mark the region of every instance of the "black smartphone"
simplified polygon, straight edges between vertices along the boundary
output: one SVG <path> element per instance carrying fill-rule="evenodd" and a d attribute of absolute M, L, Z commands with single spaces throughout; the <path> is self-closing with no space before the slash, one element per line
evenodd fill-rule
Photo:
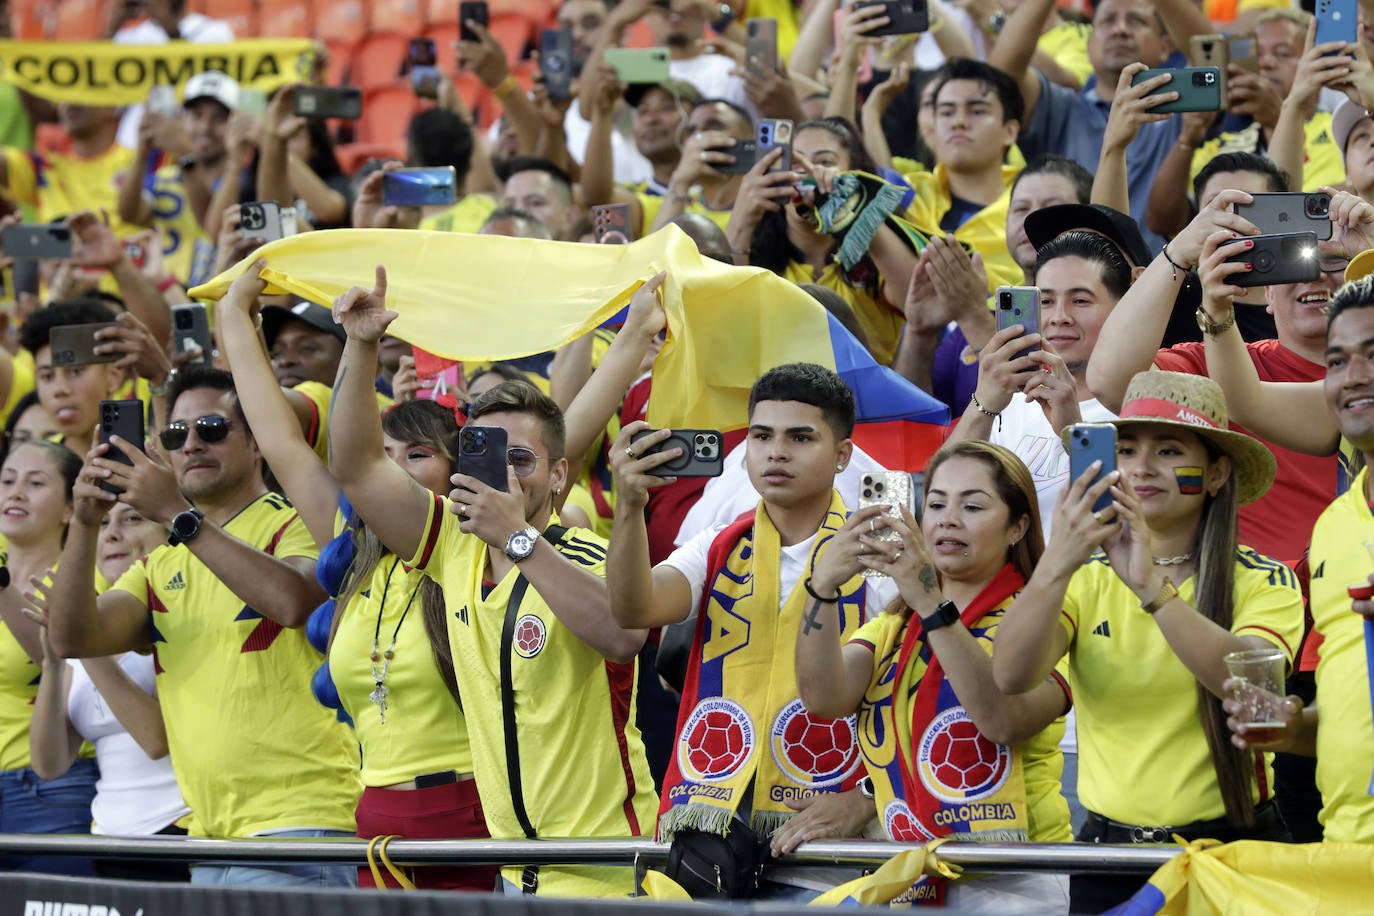
<path fill-rule="evenodd" d="M 352 86 L 332 87 L 303 86 L 296 88 L 294 96 L 294 112 L 297 116 L 332 118 L 346 120 L 355 120 L 361 117 L 362 109 L 362 93 L 360 88 Z"/>
<path fill-rule="evenodd" d="M 541 35 L 539 63 L 544 85 L 550 99 L 566 100 L 571 97 L 573 70 L 573 36 L 570 28 L 544 29 Z"/>
<path fill-rule="evenodd" d="M 1132 86 L 1166 73 L 1173 75 L 1171 80 L 1147 94 L 1156 95 L 1175 91 L 1180 95 L 1176 100 L 1158 105 L 1150 109 L 1151 113 L 1171 113 L 1220 111 L 1223 106 L 1220 71 L 1215 67 L 1197 67 L 1193 68 L 1152 69 L 1141 71 L 1132 77 Z"/>
<path fill-rule="evenodd" d="M 755 161 L 764 157 L 775 148 L 781 148 L 783 152 L 779 160 L 769 168 L 769 172 L 792 171 L 792 161 L 793 121 L 785 119 L 760 119 L 757 124 L 756 135 Z"/>
<path fill-rule="evenodd" d="M 5 227 L 0 235 L 0 251 L 7 257 L 30 260 L 45 259 L 66 259 L 71 257 L 73 249 L 73 234 L 71 228 L 62 224 L 21 224 Z"/>
<path fill-rule="evenodd" d="M 1227 262 L 1240 262 L 1252 265 L 1250 270 L 1231 274 L 1227 279 L 1231 284 L 1242 287 L 1252 287 L 1315 281 L 1321 277 L 1320 259 L 1315 232 L 1301 232 L 1253 236 L 1250 240 L 1254 243 L 1252 248 L 1227 258 Z"/>
<path fill-rule="evenodd" d="M 483 0 L 463 0 L 459 5 L 460 41 L 480 42 L 480 37 L 468 27 L 468 22 L 475 22 L 485 28 L 489 25 L 489 15 L 488 4 Z"/>
<path fill-rule="evenodd" d="M 407 66 L 413 90 L 418 97 L 433 99 L 437 97 L 439 81 L 436 44 L 432 39 L 424 37 L 416 37 L 409 39 L 407 57 Z"/>
<path fill-rule="evenodd" d="M 1116 427 L 1110 424 L 1076 424 L 1069 427 L 1068 433 L 1070 468 L 1070 484 L 1083 475 L 1094 461 L 1102 461 L 1102 467 L 1094 479 L 1094 483 L 1117 468 L 1116 453 Z M 1113 499 L 1109 491 L 1104 493 L 1094 502 L 1093 511 L 1101 511 L 1111 506 Z"/>
<path fill-rule="evenodd" d="M 459 473 L 476 478 L 494 489 L 506 492 L 508 484 L 507 432 L 504 428 L 480 426 L 470 424 L 460 429 L 457 468 Z"/>
<path fill-rule="evenodd" d="M 674 429 L 668 438 L 662 442 L 646 448 L 642 455 L 653 454 L 676 447 L 682 449 L 682 455 L 649 471 L 650 475 L 666 477 L 716 477 L 722 474 L 724 465 L 723 436 L 719 430 L 707 429 Z M 639 440 L 655 430 L 644 430 L 632 436 L 632 443 Z"/>
<path fill-rule="evenodd" d="M 630 206 L 627 202 L 618 204 L 594 205 L 592 209 L 594 239 L 597 244 L 627 244 L 633 240 Z"/>
<path fill-rule="evenodd" d="M 1318 241 L 1332 238 L 1333 226 L 1330 215 L 1330 205 L 1331 195 L 1325 192 L 1277 192 L 1252 194 L 1253 202 L 1249 204 L 1236 204 L 1235 209 L 1236 214 L 1250 221 L 1264 234 L 1279 234 L 1310 230 L 1314 232 Z"/>
<path fill-rule="evenodd" d="M 1037 287 L 1015 286 L 1006 286 L 997 288 L 995 314 L 996 326 L 999 331 L 1018 324 L 1024 326 L 1024 335 L 1038 333 L 1040 329 L 1040 291 Z M 1019 358 L 1040 349 L 1038 346 L 1031 346 L 1014 354 L 1012 358 Z"/>
<path fill-rule="evenodd" d="M 111 436 L 117 436 L 141 450 L 145 437 L 144 417 L 146 408 L 141 400 L 101 400 L 100 405 L 100 441 L 110 446 L 106 456 L 111 460 L 132 466 L 132 460 L 124 451 L 110 443 Z M 99 486 L 108 492 L 119 494 L 124 492 L 123 488 L 102 481 Z"/>
<path fill-rule="evenodd" d="M 775 18 L 751 18 L 746 21 L 746 49 L 745 54 L 746 68 L 759 75 L 776 70 L 778 63 L 777 40 L 778 24 Z"/>
<path fill-rule="evenodd" d="M 852 5 L 854 10 L 872 6 L 881 6 L 885 8 L 889 23 L 866 33 L 870 37 L 876 37 L 922 33 L 929 29 L 929 11 L 926 0 L 859 0 Z"/>
<path fill-rule="evenodd" d="M 174 331 L 174 352 L 178 354 L 192 352 L 199 348 L 200 356 L 187 362 L 186 365 L 209 367 L 213 361 L 213 345 L 207 309 L 202 303 L 187 303 L 171 307 L 171 312 Z"/>
<path fill-rule="evenodd" d="M 744 174 L 754 167 L 757 160 L 757 140 L 749 140 L 736 140 L 732 146 L 717 148 L 721 151 L 728 153 L 734 157 L 734 161 L 730 163 L 716 163 L 711 166 L 720 174 Z"/>
<path fill-rule="evenodd" d="M 117 362 L 123 354 L 115 353 L 96 355 L 94 349 L 97 343 L 95 336 L 101 329 L 119 327 L 115 322 L 66 325 L 53 327 L 50 331 L 49 336 L 51 363 L 54 367 L 65 366 L 75 366 Z"/>

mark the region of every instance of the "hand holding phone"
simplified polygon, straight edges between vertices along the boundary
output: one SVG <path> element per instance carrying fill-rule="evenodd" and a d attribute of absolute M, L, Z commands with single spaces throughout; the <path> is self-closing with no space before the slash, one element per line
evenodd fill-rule
<path fill-rule="evenodd" d="M 1227 258 L 1227 262 L 1249 263 L 1250 269 L 1229 275 L 1226 282 L 1239 287 L 1252 287 L 1317 281 L 1321 276 L 1321 267 L 1316 234 L 1310 231 L 1291 233 L 1251 236 L 1252 248 Z"/>
<path fill-rule="evenodd" d="M 1172 78 L 1162 85 L 1149 91 L 1147 97 L 1173 92 L 1179 93 L 1177 99 L 1159 104 L 1149 109 L 1151 114 L 1218 111 L 1222 109 L 1221 79 L 1219 70 L 1215 67 L 1196 67 L 1198 68 L 1149 69 L 1138 72 L 1132 77 L 1132 86 L 1168 73 Z"/>
<path fill-rule="evenodd" d="M 133 461 L 123 450 L 111 443 L 111 437 L 116 436 L 140 450 L 145 439 L 145 429 L 144 425 L 145 407 L 141 400 L 101 400 L 100 405 L 100 442 L 109 445 L 106 458 L 132 467 Z M 125 492 L 123 488 L 102 480 L 99 485 L 108 492 L 120 494 Z"/>
<path fill-rule="evenodd" d="M 483 0 L 465 0 L 459 4 L 459 14 L 460 40 L 468 42 L 481 42 L 480 36 L 470 27 L 469 23 L 476 23 L 485 29 L 489 24 L 489 13 L 488 4 Z"/>
<path fill-rule="evenodd" d="M 627 244 L 633 240 L 633 231 L 630 223 L 631 217 L 630 206 L 627 202 L 618 204 L 596 205 L 592 206 L 594 240 L 598 244 Z"/>
<path fill-rule="evenodd" d="M 646 447 L 634 457 L 639 458 L 679 448 L 683 451 L 680 456 L 646 471 L 650 475 L 662 477 L 717 477 L 722 474 L 724 465 L 723 436 L 719 430 L 707 429 L 672 429 L 668 437 L 659 443 Z M 645 429 L 631 436 L 632 444 L 656 431 L 652 429 Z"/>
<path fill-rule="evenodd" d="M 437 97 L 439 82 L 439 73 L 437 63 L 437 51 L 435 43 L 431 38 L 417 37 L 409 40 L 406 64 L 413 90 L 418 97 L 433 99 Z"/>
<path fill-rule="evenodd" d="M 997 289 L 995 298 L 996 302 L 995 317 L 997 330 L 1001 331 L 1016 325 L 1023 326 L 1022 336 L 1040 332 L 1040 315 L 1041 294 L 1038 287 L 1018 286 L 1005 286 Z M 1038 345 L 1033 345 L 1013 354 L 1013 359 L 1026 356 L 1040 349 Z"/>
<path fill-rule="evenodd" d="M 414 168 L 390 170 L 383 173 L 383 206 L 404 206 L 413 207 L 436 206 L 450 206 L 456 202 L 456 170 L 452 165 L 430 168 Z"/>
<path fill-rule="evenodd" d="M 1116 426 L 1109 424 L 1088 424 L 1080 423 L 1069 427 L 1067 433 L 1070 464 L 1070 485 L 1084 475 L 1095 460 L 1103 464 L 1090 483 L 1095 484 L 1108 474 L 1117 469 L 1116 453 L 1117 447 Z M 1112 506 L 1113 498 L 1109 490 L 1100 495 L 1093 504 L 1093 512 L 1100 512 Z"/>
<path fill-rule="evenodd" d="M 473 477 L 494 489 L 506 492 L 508 485 L 508 434 L 504 428 L 469 424 L 460 429 L 457 473 Z"/>
<path fill-rule="evenodd" d="M 361 88 L 351 86 L 335 87 L 308 86 L 298 86 L 294 91 L 294 112 L 297 116 L 355 120 L 361 118 L 362 102 Z"/>
<path fill-rule="evenodd" d="M 61 223 L 38 223 L 34 224 L 18 224 L 6 226 L 0 233 L 0 252 L 6 257 L 21 260 L 55 259 L 64 261 L 72 256 L 74 244 L 72 228 Z"/>

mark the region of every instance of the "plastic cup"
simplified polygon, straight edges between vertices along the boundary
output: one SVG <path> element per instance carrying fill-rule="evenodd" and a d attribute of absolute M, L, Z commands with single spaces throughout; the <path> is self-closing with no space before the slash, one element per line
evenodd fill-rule
<path fill-rule="evenodd" d="M 1275 647 L 1228 653 L 1224 658 L 1231 678 L 1239 683 L 1232 685 L 1232 698 L 1242 707 L 1235 716 L 1247 729 L 1247 736 L 1256 741 L 1263 741 L 1276 736 L 1285 726 L 1279 715 L 1283 703 L 1287 660 L 1283 651 Z"/>

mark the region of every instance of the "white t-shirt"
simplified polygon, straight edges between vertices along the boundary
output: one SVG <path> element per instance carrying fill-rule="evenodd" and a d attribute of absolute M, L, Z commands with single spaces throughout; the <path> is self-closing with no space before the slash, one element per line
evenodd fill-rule
<path fill-rule="evenodd" d="M 94 744 L 100 775 L 95 785 L 96 793 L 92 804 L 93 834 L 119 836 L 144 836 L 154 834 L 191 811 L 181 798 L 169 755 L 153 761 L 113 714 L 79 661 L 71 660 L 72 682 L 67 704 L 68 716 L 78 734 Z M 154 663 L 152 656 L 129 652 L 119 659 L 120 667 L 138 687 L 151 695 L 156 693 Z"/>
<path fill-rule="evenodd" d="M 704 99 L 724 99 L 738 105 L 750 113 L 756 120 L 759 114 L 746 94 L 743 80 L 731 73 L 737 67 L 732 58 L 717 54 L 702 54 L 692 58 L 670 61 L 670 75 L 673 79 L 686 81 L 696 87 Z"/>
<path fill-rule="evenodd" d="M 622 130 L 619 117 L 616 126 L 612 131 L 611 138 L 615 181 L 624 184 L 634 184 L 653 180 L 653 167 L 638 150 L 632 137 Z M 591 129 L 590 121 L 582 117 L 575 103 L 569 107 L 564 121 L 565 145 L 572 158 L 580 164 L 584 162 Z"/>
<path fill-rule="evenodd" d="M 189 12 L 178 22 L 178 29 L 181 39 L 197 44 L 228 44 L 235 42 L 235 35 L 227 22 L 210 18 L 200 13 Z M 114 43 L 134 45 L 167 44 L 170 40 L 165 29 L 149 18 L 135 24 L 120 29 L 111 39 Z M 130 149 L 138 149 L 138 130 L 144 108 L 142 104 L 128 106 L 121 120 L 117 134 L 117 143 Z"/>
<path fill-rule="evenodd" d="M 1001 413 L 1000 424 L 995 419 L 989 441 L 1010 449 L 1026 464 L 1035 483 L 1045 541 L 1049 541 L 1055 504 L 1060 492 L 1069 480 L 1069 457 L 1060 437 L 1051 426 L 1039 402 L 1029 402 L 1018 391 Z M 1094 398 L 1079 402 L 1081 421 L 1085 423 L 1099 423 L 1117 419 L 1115 415 Z"/>

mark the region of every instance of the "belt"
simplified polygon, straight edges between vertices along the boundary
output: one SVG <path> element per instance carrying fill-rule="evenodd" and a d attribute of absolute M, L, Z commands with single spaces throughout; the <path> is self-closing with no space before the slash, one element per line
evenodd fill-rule
<path fill-rule="evenodd" d="M 1121 823 L 1091 811 L 1086 812 L 1085 831 L 1092 830 L 1094 842 L 1145 844 L 1159 844 L 1171 842 L 1172 835 L 1176 833 L 1188 839 L 1209 838 L 1219 839 L 1234 838 L 1257 831 L 1274 823 L 1278 817 L 1278 810 L 1272 798 L 1255 807 L 1256 826 L 1251 830 L 1236 827 L 1225 818 L 1197 821 L 1182 826 L 1146 826 Z"/>

